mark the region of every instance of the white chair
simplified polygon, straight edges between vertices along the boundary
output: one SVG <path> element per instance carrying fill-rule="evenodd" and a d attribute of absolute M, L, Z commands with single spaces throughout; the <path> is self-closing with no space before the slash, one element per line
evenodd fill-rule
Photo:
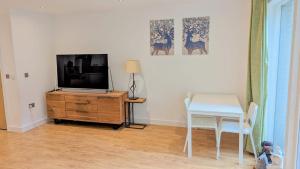
<path fill-rule="evenodd" d="M 258 106 L 256 103 L 252 102 L 251 103 L 248 112 L 244 121 L 244 125 L 243 132 L 244 135 L 249 135 L 250 137 L 251 142 L 253 150 L 254 156 L 255 154 L 255 159 L 257 159 L 257 155 L 254 142 L 253 135 L 253 129 L 255 124 Z M 226 119 L 221 119 L 218 136 L 219 136 L 218 140 L 219 140 L 218 144 L 220 145 L 216 146 L 219 148 L 220 146 L 221 136 L 222 132 L 239 133 L 240 129 L 238 120 Z M 220 150 L 218 148 L 218 155 Z"/>
<path fill-rule="evenodd" d="M 217 118 L 215 117 L 197 116 L 193 116 L 192 118 L 192 122 L 191 127 L 194 128 L 212 129 L 214 129 L 216 134 L 216 147 L 218 144 L 218 131 Z M 188 113 L 188 109 L 191 102 L 192 96 L 192 94 L 190 93 L 188 93 L 186 98 L 184 100 L 185 105 L 187 113 Z M 186 148 L 188 141 L 188 135 L 186 135 L 186 138 L 184 147 L 183 152 L 187 151 L 186 150 Z"/>

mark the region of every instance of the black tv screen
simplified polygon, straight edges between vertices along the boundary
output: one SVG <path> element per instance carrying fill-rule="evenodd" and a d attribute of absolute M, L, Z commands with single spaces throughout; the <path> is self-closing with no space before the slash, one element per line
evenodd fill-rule
<path fill-rule="evenodd" d="M 108 61 L 107 54 L 78 54 L 76 55 L 57 55 L 57 69 L 58 87 L 65 88 L 81 88 L 102 89 L 109 89 L 108 74 Z"/>

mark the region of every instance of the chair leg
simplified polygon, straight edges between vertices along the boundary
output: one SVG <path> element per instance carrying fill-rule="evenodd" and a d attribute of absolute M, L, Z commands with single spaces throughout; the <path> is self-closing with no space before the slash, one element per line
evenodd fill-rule
<path fill-rule="evenodd" d="M 183 152 L 186 152 L 186 148 L 188 140 L 188 136 L 186 136 L 185 142 L 183 150 Z"/>
<path fill-rule="evenodd" d="M 192 156 L 192 116 L 188 111 L 188 123 L 187 127 L 188 126 L 187 128 L 188 130 L 187 129 L 188 133 L 187 131 L 188 142 L 187 146 L 188 150 L 188 158 L 191 158 Z"/>
<path fill-rule="evenodd" d="M 220 149 L 221 141 L 221 137 L 222 131 L 220 131 L 222 130 L 218 131 L 218 135 L 217 144 L 217 159 L 221 158 L 220 157 Z"/>
<path fill-rule="evenodd" d="M 216 141 L 216 149 L 218 146 L 218 138 L 219 140 L 218 135 L 218 130 L 219 129 L 215 128 L 215 133 L 216 139 L 215 137 Z"/>
<path fill-rule="evenodd" d="M 217 160 L 219 156 L 219 152 L 218 154 L 219 151 L 218 149 L 219 141 L 219 132 L 218 128 L 215 129 L 216 143 L 216 158 Z"/>
<path fill-rule="evenodd" d="M 257 155 L 255 146 L 253 137 L 252 133 L 250 133 L 250 137 L 253 150 L 254 155 L 256 160 L 257 160 Z"/>
<path fill-rule="evenodd" d="M 244 152 L 246 148 L 247 143 L 246 145 L 247 141 L 247 135 L 244 134 L 243 136 L 244 140 L 243 138 L 244 142 Z"/>

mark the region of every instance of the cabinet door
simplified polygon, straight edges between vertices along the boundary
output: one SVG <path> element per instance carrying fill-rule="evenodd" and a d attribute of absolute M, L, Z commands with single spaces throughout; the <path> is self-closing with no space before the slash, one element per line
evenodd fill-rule
<path fill-rule="evenodd" d="M 99 114 L 99 121 L 103 123 L 119 124 L 123 123 L 123 119 L 122 121 L 120 114 L 112 113 L 103 113 Z"/>
<path fill-rule="evenodd" d="M 46 95 L 47 102 L 48 100 L 51 101 L 65 101 L 65 96 L 60 94 L 50 94 L 52 93 Z"/>
<path fill-rule="evenodd" d="M 98 98 L 98 105 L 99 121 L 105 123 L 109 123 L 120 124 L 124 121 L 122 121 L 121 110 L 121 99 L 119 98 L 109 97 L 105 98 Z"/>
<path fill-rule="evenodd" d="M 63 101 L 59 101 L 47 100 L 47 105 L 48 117 L 51 118 L 64 118 L 66 117 L 65 106 L 65 102 Z"/>
<path fill-rule="evenodd" d="M 103 113 L 120 113 L 121 106 L 120 101 L 120 99 L 118 98 L 101 98 L 99 99 L 98 100 L 98 112 Z"/>
<path fill-rule="evenodd" d="M 66 117 L 65 106 L 65 99 L 64 95 L 58 94 L 52 94 L 50 93 L 46 95 L 47 105 L 47 110 L 49 119 L 50 118 L 64 118 Z"/>

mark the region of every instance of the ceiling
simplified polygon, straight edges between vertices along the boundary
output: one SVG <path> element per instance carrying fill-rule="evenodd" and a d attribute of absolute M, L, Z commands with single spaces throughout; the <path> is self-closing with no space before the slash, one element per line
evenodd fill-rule
<path fill-rule="evenodd" d="M 105 11 L 117 8 L 139 7 L 143 7 L 147 6 L 167 4 L 168 2 L 171 3 L 182 1 L 183 0 L 0 0 L 0 10 L 7 9 L 24 9 L 42 12 L 53 14 L 61 14 L 81 12 L 88 12 Z"/>

